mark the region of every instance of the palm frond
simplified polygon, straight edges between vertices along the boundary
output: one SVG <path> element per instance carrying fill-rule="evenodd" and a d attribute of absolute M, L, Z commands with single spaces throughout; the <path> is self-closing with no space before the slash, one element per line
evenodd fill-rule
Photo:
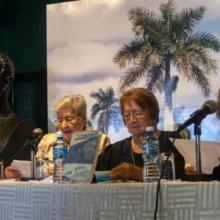
<path fill-rule="evenodd" d="M 136 8 L 132 8 L 128 13 L 129 19 L 131 21 L 132 25 L 132 29 L 135 34 L 136 37 L 138 37 L 143 40 L 144 39 L 145 39 L 149 36 L 155 35 L 159 31 L 158 27 L 159 22 L 158 18 L 153 12 L 148 10 L 141 7 L 134 7 Z"/>
<path fill-rule="evenodd" d="M 188 49 L 187 46 L 186 46 L 184 50 L 178 51 L 175 55 L 173 59 L 173 62 L 177 67 L 180 72 L 184 72 L 184 73 L 191 70 L 191 64 L 193 64 L 199 66 L 205 72 L 209 73 L 214 72 L 217 70 L 217 66 L 216 61 L 209 57 L 208 53 L 207 55 L 207 50 L 192 46 L 194 44 L 191 44 Z M 188 64 L 188 68 L 187 66 Z"/>
<path fill-rule="evenodd" d="M 129 87 L 134 84 L 142 77 L 143 77 L 145 69 L 141 66 L 137 66 L 130 68 L 124 73 L 122 77 L 121 77 L 119 90 L 122 91 L 127 87 Z"/>
<path fill-rule="evenodd" d="M 150 65 L 156 65 L 161 62 L 160 61 L 162 57 L 161 54 L 161 48 L 154 47 L 154 44 L 144 43 L 142 48 L 141 49 L 139 56 L 139 60 L 138 64 L 142 66 L 148 67 Z M 158 44 L 157 46 L 159 46 Z"/>
<path fill-rule="evenodd" d="M 103 109 L 99 107 L 101 106 L 97 103 L 96 103 L 92 106 L 91 111 L 91 118 L 94 119 L 97 115 L 97 114 Z"/>
<path fill-rule="evenodd" d="M 158 65 L 154 66 L 150 69 L 149 70 L 146 74 L 146 80 L 145 87 L 150 90 L 156 92 L 154 91 L 159 90 L 161 93 L 162 91 L 164 76 L 164 67 L 162 63 L 161 63 Z"/>
<path fill-rule="evenodd" d="M 125 44 L 118 52 L 113 59 L 114 62 L 118 64 L 120 68 L 124 68 L 127 65 L 132 62 L 135 63 L 135 59 L 136 59 L 143 45 L 142 41 L 134 40 L 132 40 L 129 45 Z"/>
<path fill-rule="evenodd" d="M 174 15 L 172 23 L 172 28 L 171 32 L 175 34 L 177 38 L 185 38 L 190 35 L 193 31 L 193 28 L 197 25 L 202 18 L 203 18 L 205 10 L 205 7 L 202 6 L 195 9 L 191 9 L 191 8 L 184 9 L 179 13 Z"/>
<path fill-rule="evenodd" d="M 204 48 L 208 48 L 218 52 L 220 51 L 220 42 L 213 34 L 204 32 L 199 32 L 192 36 L 192 39 L 198 43 L 198 45 L 199 45 Z"/>
<path fill-rule="evenodd" d="M 163 4 L 160 5 L 160 10 L 163 18 L 167 25 L 170 26 L 170 23 L 174 14 L 176 10 L 174 1 L 173 0 L 169 0 L 167 3 Z"/>
<path fill-rule="evenodd" d="M 209 81 L 205 74 L 204 73 L 198 66 L 193 65 L 191 66 L 192 70 L 191 78 L 200 88 L 202 93 L 205 97 L 209 96 L 210 92 L 210 86 Z"/>
<path fill-rule="evenodd" d="M 98 92 L 92 92 L 90 95 L 91 97 L 97 99 L 95 100 L 100 101 L 102 98 L 103 94 L 103 90 L 101 89 L 99 89 Z"/>

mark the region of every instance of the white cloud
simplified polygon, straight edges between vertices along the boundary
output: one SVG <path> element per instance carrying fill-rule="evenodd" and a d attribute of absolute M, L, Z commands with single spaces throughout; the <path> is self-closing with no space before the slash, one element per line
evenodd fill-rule
<path fill-rule="evenodd" d="M 163 0 L 84 0 L 52 5 L 48 6 L 47 20 L 48 30 L 47 36 L 48 54 L 48 78 L 50 81 L 48 87 L 48 103 L 52 103 L 60 97 L 67 94 L 80 93 L 85 95 L 90 110 L 93 100 L 89 95 L 91 91 L 96 91 L 100 88 L 104 89 L 110 86 L 117 90 L 120 77 L 124 71 L 119 69 L 112 61 L 115 54 L 124 43 L 128 42 L 134 37 L 131 29 L 131 25 L 128 19 L 127 13 L 130 8 L 136 6 L 143 6 L 159 14 L 159 4 L 167 1 Z M 186 106 L 199 106 L 203 102 L 203 98 L 195 85 L 186 81 L 185 79 L 180 78 L 179 86 L 173 98 L 174 106 L 179 106 L 182 102 Z M 203 5 L 207 8 L 203 21 L 210 21 L 214 19 L 220 18 L 220 0 L 175 0 L 177 8 L 189 7 L 194 8 Z M 213 97 L 219 87 L 220 74 L 210 76 L 213 84 L 211 84 L 213 93 L 210 95 Z M 163 95 L 156 93 L 162 109 L 163 103 Z M 220 66 L 220 57 L 216 54 L 212 57 L 218 61 L 218 66 Z M 143 86 L 144 80 L 138 85 Z M 215 29 L 218 34 L 220 29 Z M 89 79 L 89 83 L 84 82 Z M 69 82 L 70 78 L 74 80 Z"/>

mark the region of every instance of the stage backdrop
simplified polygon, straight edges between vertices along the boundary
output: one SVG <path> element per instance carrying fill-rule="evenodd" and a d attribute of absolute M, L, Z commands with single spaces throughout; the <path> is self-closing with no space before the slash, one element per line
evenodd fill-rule
<path fill-rule="evenodd" d="M 123 138 L 129 134 L 124 126 L 121 118 L 117 100 L 121 94 L 120 87 L 125 72 L 128 71 L 132 64 L 120 68 L 116 60 L 117 53 L 122 49 L 125 44 L 130 44 L 135 38 L 135 34 L 132 28 L 132 23 L 129 19 L 129 12 L 138 6 L 145 10 L 149 10 L 159 16 L 161 15 L 160 6 L 168 1 L 160 0 L 83 0 L 56 4 L 47 5 L 47 60 L 48 64 L 47 68 L 48 74 L 48 123 L 50 131 L 55 130 L 53 106 L 56 100 L 67 94 L 81 94 L 85 96 L 88 106 L 88 119 L 90 124 L 95 127 L 107 132 L 112 142 Z M 194 111 L 198 108 L 208 99 L 216 99 L 217 92 L 220 87 L 219 83 L 220 79 L 219 69 L 220 59 L 219 53 L 213 51 L 209 51 L 208 56 L 216 61 L 217 71 L 208 73 L 208 81 L 210 84 L 210 94 L 206 97 L 202 94 L 200 86 L 193 81 L 192 78 L 188 80 L 182 76 L 174 66 L 171 66 L 172 90 L 172 107 L 170 111 L 166 106 L 165 108 L 164 91 L 154 90 L 160 104 L 160 121 L 158 125 L 159 129 L 172 129 L 174 125 L 184 122 L 189 116 Z M 177 13 L 183 9 L 189 7 L 194 9 L 200 6 L 204 6 L 206 10 L 200 22 L 196 23 L 193 32 L 204 32 L 213 34 L 218 40 L 220 35 L 220 1 L 212 0 L 207 1 L 199 0 L 178 0 L 173 1 Z M 220 140 L 220 124 L 214 114 L 207 117 L 202 123 L 202 134 L 201 139 L 206 140 Z M 144 76 L 137 79 L 136 83 L 126 87 L 125 89 L 139 86 L 144 86 L 148 79 Z M 100 111 L 92 119 L 92 106 L 96 104 Z M 106 109 L 101 107 L 101 103 L 110 109 L 110 114 L 106 116 Z M 190 126 L 191 138 L 194 138 L 193 131 L 193 126 Z"/>

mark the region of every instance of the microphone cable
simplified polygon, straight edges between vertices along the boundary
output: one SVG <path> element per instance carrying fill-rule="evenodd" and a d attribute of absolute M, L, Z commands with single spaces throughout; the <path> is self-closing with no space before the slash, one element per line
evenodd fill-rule
<path fill-rule="evenodd" d="M 157 183 L 156 196 L 155 206 L 154 213 L 154 220 L 158 219 L 157 218 L 158 207 L 159 201 L 160 188 L 161 184 L 161 180 L 164 173 L 164 171 L 167 166 L 169 159 L 169 158 L 171 154 L 173 146 L 174 148 L 174 143 L 176 139 L 176 137 L 178 133 L 176 132 L 174 132 L 174 136 L 172 141 L 171 144 L 170 148 L 168 152 L 165 153 L 167 153 L 167 157 L 165 161 L 164 166 L 162 166 L 161 172 Z"/>
<path fill-rule="evenodd" d="M 31 140 L 27 139 L 20 149 L 13 155 L 7 158 L 10 158 L 7 160 L 12 160 L 16 158 L 26 147 L 30 146 L 31 142 Z"/>

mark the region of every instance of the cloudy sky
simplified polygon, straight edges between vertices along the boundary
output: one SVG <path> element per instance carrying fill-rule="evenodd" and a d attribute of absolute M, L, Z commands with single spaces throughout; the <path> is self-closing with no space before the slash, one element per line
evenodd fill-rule
<path fill-rule="evenodd" d="M 113 57 L 123 44 L 128 43 L 134 36 L 131 29 L 127 14 L 130 8 L 137 6 L 142 6 L 154 11 L 155 13 L 159 13 L 159 4 L 167 1 L 163 0 L 83 0 L 66 3 L 52 4 L 47 6 L 47 41 L 48 63 L 48 105 L 49 118 L 53 110 L 54 101 L 66 94 L 72 94 L 79 93 L 85 96 L 87 101 L 89 111 L 94 101 L 89 95 L 91 92 L 96 91 L 100 88 L 104 89 L 110 86 L 114 88 L 118 96 L 121 96 L 118 92 L 118 84 L 120 77 L 125 70 L 119 69 L 117 65 L 113 63 Z M 175 0 L 177 9 L 188 7 L 194 8 L 200 6 L 206 6 L 206 11 L 201 23 L 197 27 L 197 29 L 215 34 L 220 39 L 220 0 Z M 199 107 L 205 100 L 196 86 L 181 78 L 179 84 L 177 92 L 173 95 L 174 107 L 185 106 L 190 109 Z M 214 99 L 218 89 L 219 89 L 220 73 L 210 75 L 212 90 L 210 98 Z M 163 109 L 163 98 L 160 94 L 156 94 L 160 104 L 160 108 Z M 220 67 L 220 54 L 212 54 L 212 57 L 217 60 Z M 141 86 L 141 83 L 135 86 Z"/>

